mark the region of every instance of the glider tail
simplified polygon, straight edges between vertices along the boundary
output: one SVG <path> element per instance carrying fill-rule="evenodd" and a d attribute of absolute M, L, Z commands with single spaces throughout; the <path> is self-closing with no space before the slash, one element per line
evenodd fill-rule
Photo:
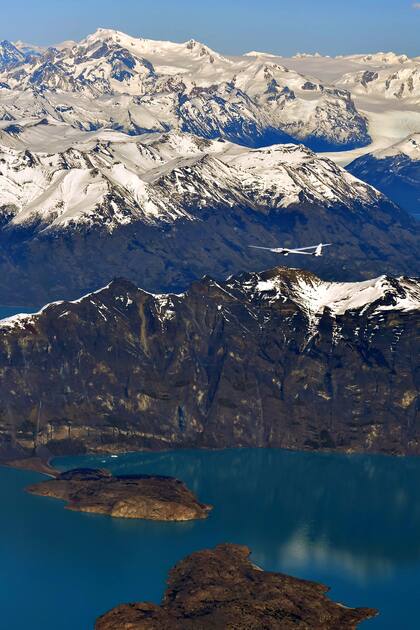
<path fill-rule="evenodd" d="M 322 256 L 324 246 L 325 247 L 331 245 L 330 243 L 320 243 L 316 248 L 314 254 L 316 257 Z"/>

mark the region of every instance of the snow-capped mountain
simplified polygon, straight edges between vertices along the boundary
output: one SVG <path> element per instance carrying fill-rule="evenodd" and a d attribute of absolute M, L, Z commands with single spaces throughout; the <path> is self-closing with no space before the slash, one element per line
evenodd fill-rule
<path fill-rule="evenodd" d="M 390 147 L 370 153 L 355 160 L 347 168 L 352 174 L 375 187 L 415 216 L 420 219 L 420 133 L 410 135 L 410 136 Z"/>
<path fill-rule="evenodd" d="M 3 302 L 32 304 L 58 297 L 70 297 L 94 288 L 118 273 L 153 290 L 178 287 L 208 271 L 220 276 L 230 272 L 273 264 L 272 254 L 249 250 L 249 244 L 298 246 L 319 241 L 337 243 L 329 257 L 304 260 L 310 269 L 341 279 L 364 278 L 380 273 L 417 273 L 419 249 L 417 225 L 376 190 L 356 179 L 327 159 L 289 142 L 298 141 L 318 149 L 347 148 L 369 143 L 368 120 L 374 121 L 373 131 L 379 127 L 371 111 L 361 113 L 359 106 L 374 101 L 375 114 L 384 117 L 383 103 L 391 99 L 356 94 L 356 105 L 349 91 L 338 85 L 342 75 L 352 70 L 402 72 L 418 63 L 381 54 L 370 60 L 329 58 L 304 54 L 288 60 L 260 52 L 236 57 L 225 56 L 194 40 L 177 43 L 134 38 L 114 30 L 100 29 L 80 42 L 69 42 L 32 54 L 14 46 L 25 58 L 0 70 L 0 271 L 0 295 Z M 400 110 L 394 105 L 390 136 L 399 137 L 395 129 Z"/>
<path fill-rule="evenodd" d="M 275 145 L 268 148 L 251 150 L 220 141 L 207 141 L 188 134 L 143 135 L 141 139 L 114 132 L 104 131 L 92 135 L 89 139 L 59 153 L 39 153 L 0 146 L 0 222 L 9 228 L 34 227 L 43 231 L 96 225 L 111 231 L 122 225 L 142 220 L 150 223 L 175 221 L 180 218 L 198 218 L 196 214 L 207 208 L 245 206 L 254 210 L 264 207 L 280 209 L 301 203 L 319 204 L 328 207 L 339 204 L 348 206 L 381 203 L 380 195 L 372 188 L 362 183 L 327 159 L 321 158 L 305 147 L 294 145 Z"/>
<path fill-rule="evenodd" d="M 223 140 L 209 140 L 186 133 L 147 134 L 132 136 L 110 130 L 84 132 L 59 140 L 61 125 L 45 120 L 42 125 L 29 123 L 20 129 L 10 122 L 3 127 L 2 138 L 9 140 L 0 149 L 0 243 L 5 274 L 0 274 L 0 289 L 3 303 L 29 303 L 62 297 L 70 297 L 106 282 L 116 274 L 123 275 L 153 290 L 185 286 L 186 282 L 207 272 L 221 275 L 272 263 L 273 253 L 248 249 L 251 244 L 296 246 L 331 241 L 336 245 L 327 259 L 307 257 L 308 267 L 340 279 L 364 277 L 380 271 L 416 273 L 419 244 L 416 224 L 375 189 L 357 179 L 328 159 L 317 155 L 302 145 L 286 144 L 251 150 Z M 49 136 L 63 149 L 55 152 L 25 149 L 20 136 L 42 145 Z"/>
<path fill-rule="evenodd" d="M 11 90 L 10 98 L 5 94 L 4 114 L 14 119 L 23 118 L 27 112 L 23 98 L 18 104 L 16 93 L 31 92 L 43 95 L 45 108 L 54 118 L 85 129 L 111 127 L 131 132 L 181 130 L 212 138 L 222 137 L 248 146 L 263 146 L 295 138 L 315 148 L 341 147 L 368 144 L 369 136 L 365 118 L 356 108 L 348 91 L 326 84 L 269 60 L 246 56 L 233 58 L 224 56 L 193 40 L 180 44 L 133 38 L 117 31 L 100 29 L 77 44 L 49 49 L 38 57 L 31 57 L 0 73 L 1 91 Z"/>
<path fill-rule="evenodd" d="M 31 53 L 30 46 L 19 42 L 10 45 L 23 57 L 16 66 L 0 68 L 0 119 L 19 121 L 31 117 L 50 116 L 75 128 L 85 129 L 112 128 L 135 134 L 153 131 L 181 130 L 212 138 L 220 137 L 249 146 L 264 146 L 294 139 L 316 150 L 348 149 L 369 144 L 373 132 L 375 142 L 379 127 L 385 129 L 382 112 L 391 106 L 389 101 L 396 101 L 403 107 L 418 104 L 420 96 L 418 79 L 420 60 L 391 52 L 331 57 L 314 54 L 300 54 L 287 58 L 256 51 L 233 57 L 221 54 L 194 40 L 182 43 L 136 38 L 111 29 L 100 29 L 79 42 L 68 41 L 48 49 L 38 48 Z M 418 118 L 413 111 L 403 111 L 399 127 L 392 121 L 392 142 L 418 129 Z M 399 115 L 393 103 L 391 117 Z"/>
<path fill-rule="evenodd" d="M 9 67 L 13 66 L 24 61 L 26 56 L 13 44 L 4 39 L 3 41 L 0 41 L 0 72 L 5 69 Z"/>
<path fill-rule="evenodd" d="M 283 65 L 302 74 L 306 74 L 314 76 L 325 83 L 340 85 L 342 76 L 371 70 L 375 71 L 382 70 L 399 70 L 407 65 L 419 63 L 420 58 L 411 58 L 406 55 L 397 54 L 393 52 L 384 53 L 358 54 L 331 56 L 327 55 L 302 53 L 295 54 L 291 57 L 284 57 L 265 52 L 251 51 L 244 56 L 266 60 Z"/>
<path fill-rule="evenodd" d="M 299 308 L 307 320 L 307 324 L 312 328 L 315 319 L 319 325 L 324 315 L 337 319 L 346 314 L 373 317 L 379 317 L 387 311 L 404 312 L 416 311 L 420 313 L 420 279 L 403 276 L 396 278 L 385 275 L 365 281 L 353 282 L 334 282 L 326 281 L 305 270 L 278 267 L 262 272 L 243 273 L 228 277 L 224 282 L 217 281 L 207 276 L 200 281 L 213 288 L 223 290 L 232 298 L 247 302 L 255 311 L 255 316 L 266 304 L 271 306 L 277 303 L 290 303 Z M 60 317 L 71 316 L 73 310 L 77 310 L 79 304 L 94 304 L 98 309 L 103 311 L 103 296 L 107 294 L 111 287 L 119 289 L 117 296 L 113 293 L 112 298 L 126 308 L 131 304 L 126 281 L 118 279 L 102 288 L 71 301 L 58 301 L 46 305 L 38 312 L 29 314 L 23 313 L 0 319 L 0 333 L 9 330 L 24 330 L 37 325 L 46 312 L 62 311 L 64 306 L 68 309 Z M 173 319 L 174 305 L 182 303 L 190 295 L 187 291 L 179 294 L 164 293 L 158 294 L 146 292 L 154 302 L 156 312 L 162 324 Z M 223 310 L 223 316 L 227 317 L 234 313 Z"/>
<path fill-rule="evenodd" d="M 360 283 L 328 283 L 308 272 L 280 267 L 260 273 L 244 273 L 219 282 L 207 276 L 195 282 L 182 294 L 151 294 L 120 278 L 113 281 L 104 288 L 71 302 L 59 302 L 45 306 L 39 314 L 17 316 L 0 322 L 0 365 L 4 394 L 2 402 L 8 413 L 0 416 L 0 447 L 13 434 L 16 445 L 33 449 L 34 431 L 22 431 L 22 409 L 35 425 L 37 445 L 70 450 L 74 438 L 79 448 L 125 450 L 179 446 L 209 447 L 248 446 L 420 453 L 419 423 L 414 422 L 418 400 L 417 373 L 420 290 L 419 279 L 383 277 Z"/>
<path fill-rule="evenodd" d="M 226 288 L 233 292 L 239 288 L 250 296 L 252 300 L 262 304 L 266 302 L 273 304 L 279 301 L 292 301 L 304 312 L 311 326 L 315 321 L 320 322 L 323 316 L 327 314 L 335 319 L 352 312 L 361 315 L 368 313 L 369 317 L 379 317 L 384 311 L 396 311 L 401 312 L 420 311 L 420 280 L 413 278 L 383 276 L 360 282 L 326 282 L 313 274 L 291 269 L 290 273 L 266 272 L 259 274 L 254 273 L 227 279 Z M 7 325 L 15 325 L 12 317 Z M 22 320 L 18 317 L 16 325 Z"/>
<path fill-rule="evenodd" d="M 317 77 L 319 82 L 348 90 L 358 111 L 363 113 L 367 120 L 368 131 L 372 140 L 371 147 L 363 147 L 334 153 L 330 156 L 340 165 L 347 165 L 357 157 L 373 150 L 382 149 L 395 143 L 420 130 L 420 87 L 418 79 L 420 66 L 420 58 L 413 58 L 393 53 L 377 53 L 365 55 L 351 55 L 334 57 L 303 54 L 288 58 L 271 56 L 260 52 L 258 59 L 282 65 L 301 74 Z"/>
<path fill-rule="evenodd" d="M 420 104 L 420 63 L 414 61 L 401 64 L 397 67 L 383 68 L 376 70 L 365 70 L 354 73 L 345 74 L 340 80 L 340 84 L 345 88 L 356 94 L 376 96 L 388 99 L 393 99 L 408 100 L 414 104 Z"/>

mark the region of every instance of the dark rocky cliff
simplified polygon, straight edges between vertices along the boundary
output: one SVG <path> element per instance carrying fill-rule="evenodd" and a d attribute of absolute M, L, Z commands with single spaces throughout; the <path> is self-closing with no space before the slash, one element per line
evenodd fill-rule
<path fill-rule="evenodd" d="M 184 295 L 152 295 L 123 280 L 114 280 L 109 286 L 77 301 L 51 304 L 39 314 L 13 318 L 0 325 L 0 430 L 3 451 L 46 446 L 51 452 L 112 451 L 146 448 L 254 446 L 401 453 L 420 453 L 419 400 L 419 328 L 420 288 L 418 279 L 380 277 L 375 281 L 351 284 L 325 283 L 309 272 L 278 268 L 266 272 L 239 275 L 219 284 L 208 277 L 194 283 Z"/>
<path fill-rule="evenodd" d="M 407 155 L 399 154 L 380 159 L 376 159 L 374 155 L 368 154 L 358 158 L 348 165 L 347 170 L 357 177 L 381 191 L 390 199 L 416 217 L 420 219 L 420 160 L 411 159 Z"/>

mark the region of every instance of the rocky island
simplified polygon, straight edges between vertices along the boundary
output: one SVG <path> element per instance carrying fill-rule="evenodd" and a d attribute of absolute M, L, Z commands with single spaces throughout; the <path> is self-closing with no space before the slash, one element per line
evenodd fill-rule
<path fill-rule="evenodd" d="M 108 470 L 81 468 L 60 473 L 56 478 L 28 486 L 27 491 L 33 494 L 52 497 L 67 501 L 66 509 L 103 514 L 115 517 L 168 521 L 185 521 L 206 518 L 211 509 L 210 505 L 200 503 L 184 483 L 175 478 L 163 476 L 137 475 L 113 476 Z"/>
<path fill-rule="evenodd" d="M 305 629 L 320 630 L 354 629 L 362 621 L 375 616 L 378 611 L 368 608 L 349 608 L 328 599 L 325 594 L 329 589 L 324 585 L 273 572 L 264 571 L 249 561 L 250 551 L 246 546 L 224 544 L 212 549 L 194 553 L 184 559 L 171 570 L 166 591 L 161 606 L 145 602 L 118 606 L 98 619 L 95 630 L 119 630 L 126 628 L 132 630 L 184 630 L 188 629 L 211 630 L 218 628 L 241 630 L 254 630 L 264 628 L 287 630 Z"/>

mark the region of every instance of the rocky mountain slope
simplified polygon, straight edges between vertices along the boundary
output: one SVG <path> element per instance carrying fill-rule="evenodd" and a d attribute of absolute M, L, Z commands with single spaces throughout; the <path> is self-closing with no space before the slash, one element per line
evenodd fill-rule
<path fill-rule="evenodd" d="M 211 549 L 193 553 L 177 564 L 169 574 L 168 587 L 160 606 L 146 602 L 118 606 L 98 619 L 95 630 L 120 630 L 125 627 L 134 630 L 186 630 L 192 628 L 211 630 L 215 628 L 234 628 L 238 630 L 258 630 L 262 628 L 277 630 L 305 630 L 309 628 L 316 630 L 355 629 L 361 621 L 376 616 L 377 610 L 365 608 L 352 608 L 333 602 L 326 597 L 327 587 L 316 583 L 273 572 L 265 572 L 250 561 L 250 549 L 241 545 L 225 544 Z"/>
<path fill-rule="evenodd" d="M 153 291 L 184 289 L 188 282 L 206 273 L 222 277 L 240 270 L 272 265 L 276 255 L 249 246 L 303 246 L 321 242 L 333 242 L 326 258 L 304 257 L 308 268 L 335 279 L 361 278 L 384 272 L 415 274 L 418 269 L 419 235 L 417 224 L 373 188 L 361 182 L 326 158 L 320 157 L 303 146 L 281 145 L 252 150 L 219 140 L 206 140 L 190 134 L 169 133 L 144 135 L 140 138 L 108 130 L 89 134 L 87 138 L 62 140 L 63 151 L 53 152 L 24 150 L 19 138 L 20 132 L 5 128 L 0 149 L 0 303 L 32 305 L 56 299 L 72 298 L 107 283 L 114 275 L 121 275 Z M 29 126 L 21 130 L 24 137 L 42 137 L 43 131 Z"/>
<path fill-rule="evenodd" d="M 385 277 L 358 283 L 330 283 L 304 271 L 280 268 L 261 273 L 245 273 L 220 283 L 206 277 L 181 294 L 150 294 L 123 280 L 117 280 L 101 290 L 73 302 L 60 302 L 47 306 L 39 314 L 16 316 L 0 323 L 0 371 L 2 386 L 0 425 L 3 450 L 9 453 L 46 446 L 52 452 L 115 451 L 143 448 L 256 446 L 398 453 L 420 453 L 418 376 L 420 285 L 417 279 Z"/>
<path fill-rule="evenodd" d="M 357 177 L 378 189 L 403 208 L 420 219 L 420 133 L 416 133 L 386 149 L 370 153 L 355 160 L 346 169 Z"/>

